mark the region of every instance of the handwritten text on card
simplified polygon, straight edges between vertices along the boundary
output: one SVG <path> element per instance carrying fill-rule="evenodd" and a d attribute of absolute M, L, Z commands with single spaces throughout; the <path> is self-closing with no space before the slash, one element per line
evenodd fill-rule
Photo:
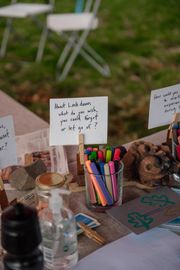
<path fill-rule="evenodd" d="M 149 123 L 148 128 L 152 128 L 161 126 L 166 125 L 170 123 L 174 114 L 180 112 L 180 84 L 176 85 L 160 89 L 152 91 L 151 92 L 150 104 L 149 117 Z"/>
<path fill-rule="evenodd" d="M 61 99 L 50 99 L 50 145 L 59 144 L 65 145 L 78 144 L 78 134 L 83 133 L 85 136 L 85 144 L 102 143 L 107 143 L 107 97 L 92 97 L 90 98 L 83 98 Z"/>
<path fill-rule="evenodd" d="M 13 122 L 12 116 L 8 116 L 0 118 L 0 169 L 2 169 L 11 165 L 15 165 L 17 164 L 16 145 L 15 140 L 15 136 Z"/>
<path fill-rule="evenodd" d="M 0 152 L 6 150 L 6 148 L 8 144 L 9 132 L 6 126 L 2 124 L 0 126 Z"/>

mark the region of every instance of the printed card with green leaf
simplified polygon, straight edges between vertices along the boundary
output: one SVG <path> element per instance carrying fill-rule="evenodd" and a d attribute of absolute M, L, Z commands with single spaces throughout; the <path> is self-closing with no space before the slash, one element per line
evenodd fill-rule
<path fill-rule="evenodd" d="M 137 234 L 141 233 L 159 225 L 180 216 L 180 196 L 176 193 L 168 188 L 162 188 L 146 194 L 140 197 L 128 202 L 118 207 L 112 208 L 106 212 L 121 223 L 127 226 L 129 229 Z"/>

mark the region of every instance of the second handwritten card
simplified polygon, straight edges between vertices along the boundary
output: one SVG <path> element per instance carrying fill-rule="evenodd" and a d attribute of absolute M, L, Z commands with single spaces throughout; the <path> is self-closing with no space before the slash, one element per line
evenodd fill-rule
<path fill-rule="evenodd" d="M 174 114 L 180 112 L 180 84 L 176 84 L 178 85 L 175 85 L 159 89 L 151 91 L 150 105 L 149 114 L 149 120 L 148 129 L 153 128 L 161 126 L 170 124 L 171 121 Z"/>
<path fill-rule="evenodd" d="M 78 98 L 56 99 L 50 99 L 50 145 L 77 145 L 79 141 L 78 140 L 78 134 L 84 134 L 85 144 L 107 144 L 108 116 L 108 97 L 87 97 L 85 98 Z"/>
<path fill-rule="evenodd" d="M 17 165 L 17 158 L 16 147 L 15 136 L 14 125 L 12 116 L 8 115 L 10 116 L 7 116 L 0 118 L 0 169 L 6 168 L 7 167 L 11 165 Z"/>

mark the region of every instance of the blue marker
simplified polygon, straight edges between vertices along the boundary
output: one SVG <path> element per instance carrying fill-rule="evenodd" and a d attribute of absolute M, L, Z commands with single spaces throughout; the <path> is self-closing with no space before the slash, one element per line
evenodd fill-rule
<path fill-rule="evenodd" d="M 84 154 L 90 155 L 92 151 L 91 151 L 87 149 L 84 151 Z"/>
<path fill-rule="evenodd" d="M 101 172 L 102 178 L 105 184 L 105 176 L 104 165 L 105 163 L 101 161 L 99 163 L 100 174 Z"/>

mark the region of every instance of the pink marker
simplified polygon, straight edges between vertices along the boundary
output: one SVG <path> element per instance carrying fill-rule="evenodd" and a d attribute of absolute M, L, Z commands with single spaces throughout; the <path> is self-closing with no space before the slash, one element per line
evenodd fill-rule
<path fill-rule="evenodd" d="M 111 177 L 112 185 L 113 195 L 114 201 L 117 201 L 118 199 L 118 192 L 117 181 L 115 173 L 115 168 L 114 163 L 113 161 L 109 161 L 108 163 Z"/>

